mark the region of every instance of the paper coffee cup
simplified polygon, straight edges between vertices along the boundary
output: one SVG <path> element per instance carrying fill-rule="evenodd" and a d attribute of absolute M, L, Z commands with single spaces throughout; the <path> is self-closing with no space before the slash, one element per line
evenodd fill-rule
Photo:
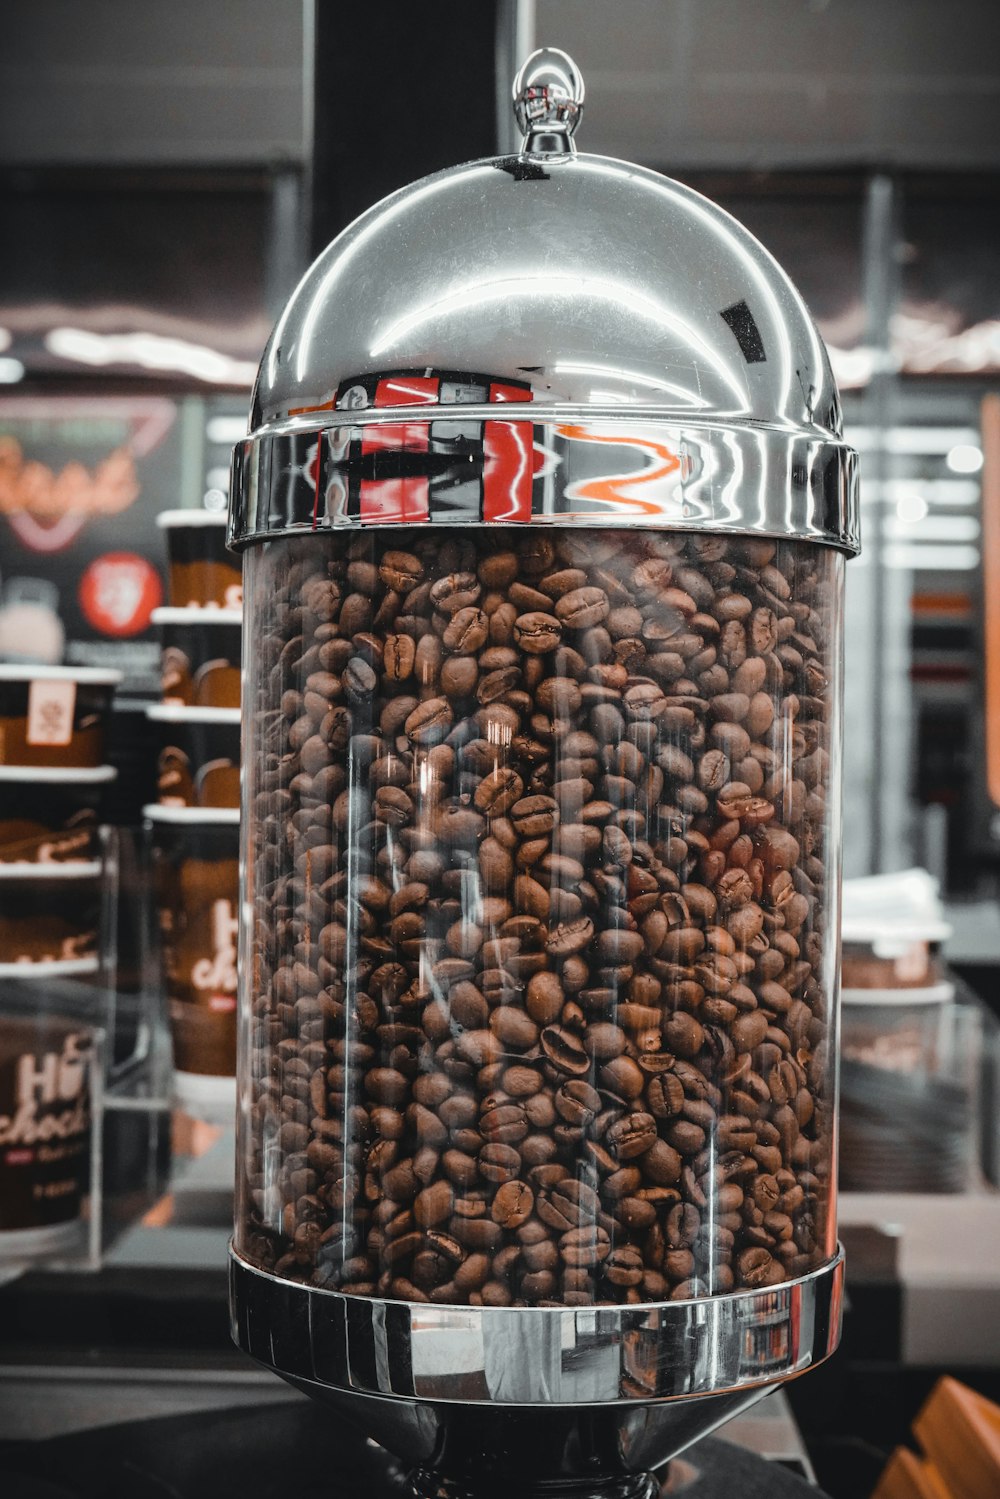
<path fill-rule="evenodd" d="M 220 1089 L 218 1079 L 232 1080 L 236 1067 L 236 1015 L 239 829 L 238 810 L 207 812 L 154 805 L 143 810 L 152 827 L 153 888 L 158 918 L 163 968 L 179 1094 L 186 1076 L 200 1080 L 187 1088 L 193 1103 L 226 1100 L 234 1093 L 232 1082 Z"/>
<path fill-rule="evenodd" d="M 239 806 L 240 730 L 240 709 L 200 708 L 160 705 L 147 709 L 147 717 L 160 726 L 162 748 L 158 759 L 157 776 L 158 797 L 161 804 L 173 807 L 234 808 Z"/>
<path fill-rule="evenodd" d="M 68 1020 L 41 1013 L 36 1017 L 0 1015 L 0 1260 L 60 1250 L 77 1239 L 84 1200 L 90 1189 L 91 1149 L 91 1070 L 94 1064 L 92 1032 Z"/>
<path fill-rule="evenodd" d="M 224 609 L 240 609 L 242 604 L 242 576 L 240 560 L 226 548 L 226 513 L 183 509 L 161 512 L 157 518 L 157 525 L 165 532 L 168 556 L 169 592 L 171 605 L 178 608 L 209 607 Z"/>
<path fill-rule="evenodd" d="M 100 766 L 105 757 L 106 736 L 114 689 L 123 680 L 120 672 L 93 668 L 47 667 L 35 665 L 0 665 L 0 766 L 22 766 L 65 769 Z"/>
<path fill-rule="evenodd" d="M 162 696 L 164 704 L 179 706 L 238 708 L 240 704 L 242 614 L 237 610 L 193 608 L 161 608 L 153 611 L 152 622 L 160 628 L 162 648 Z"/>
<path fill-rule="evenodd" d="M 88 861 L 98 856 L 97 831 L 103 796 L 118 774 L 111 765 L 84 770 L 39 769 L 0 766 L 0 865 L 26 862 L 42 864 Z"/>
<path fill-rule="evenodd" d="M 64 972 L 89 972 L 97 969 L 101 921 L 102 862 L 96 859 L 77 863 L 0 862 L 0 974 L 11 971 L 31 975 L 37 965 L 72 965 Z"/>

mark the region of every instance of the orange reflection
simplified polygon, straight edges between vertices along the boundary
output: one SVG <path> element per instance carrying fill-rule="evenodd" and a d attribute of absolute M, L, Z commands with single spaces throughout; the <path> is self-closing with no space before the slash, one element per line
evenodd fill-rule
<path fill-rule="evenodd" d="M 590 499 L 616 506 L 627 505 L 631 510 L 649 514 L 662 513 L 662 501 L 646 501 L 631 493 L 636 487 L 655 483 L 679 472 L 681 465 L 679 456 L 661 442 L 635 435 L 598 434 L 581 425 L 565 424 L 557 429 L 561 436 L 574 440 L 599 443 L 603 446 L 620 445 L 649 454 L 653 460 L 648 468 L 637 474 L 602 475 L 589 480 L 582 480 L 569 487 L 567 493 L 578 499 Z"/>

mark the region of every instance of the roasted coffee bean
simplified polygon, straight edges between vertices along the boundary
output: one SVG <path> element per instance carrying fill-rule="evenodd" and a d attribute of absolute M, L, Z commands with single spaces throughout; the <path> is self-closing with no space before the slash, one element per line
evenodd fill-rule
<path fill-rule="evenodd" d="M 581 1040 L 575 1033 L 564 1027 L 549 1026 L 541 1032 L 541 1045 L 546 1058 L 558 1072 L 578 1076 L 586 1075 L 591 1070 L 591 1060 L 585 1049 Z"/>
<path fill-rule="evenodd" d="M 609 600 L 602 589 L 594 587 L 579 587 L 558 597 L 555 607 L 555 615 L 568 629 L 581 630 L 598 623 L 606 618 L 610 611 Z"/>
<path fill-rule="evenodd" d="M 659 1120 L 667 1120 L 679 1114 L 684 1103 L 684 1091 L 682 1083 L 675 1073 L 666 1072 L 652 1077 L 646 1086 L 645 1095 L 651 1113 Z"/>
<path fill-rule="evenodd" d="M 424 701 L 409 714 L 404 723 L 404 731 L 411 742 L 424 746 L 438 742 L 445 737 L 453 722 L 453 714 L 451 706 L 445 698 L 432 698 Z"/>
<path fill-rule="evenodd" d="M 484 1145 L 479 1154 L 479 1167 L 481 1175 L 489 1182 L 502 1183 L 515 1180 L 521 1169 L 521 1156 L 513 1146 L 501 1143 Z"/>
<path fill-rule="evenodd" d="M 251 1101 L 238 1248 L 265 1269 L 353 1294 L 490 1305 L 651 1301 L 773 1285 L 816 1267 L 832 1249 L 827 903 L 833 596 L 829 555 L 803 544 L 682 532 L 412 528 L 301 536 L 247 561 L 259 570 L 261 645 L 245 687 L 261 751 L 249 761 L 252 867 Z"/>
<path fill-rule="evenodd" d="M 612 1124 L 604 1137 L 608 1147 L 619 1160 L 629 1160 L 649 1150 L 657 1139 L 656 1122 L 651 1115 L 643 1113 L 633 1113 L 623 1117 Z"/>
<path fill-rule="evenodd" d="M 605 1279 L 616 1287 L 629 1287 L 638 1285 L 642 1279 L 644 1266 L 641 1254 L 637 1247 L 626 1244 L 611 1250 L 602 1265 L 602 1273 Z"/>
<path fill-rule="evenodd" d="M 594 1225 L 586 1227 L 569 1229 L 559 1239 L 559 1251 L 563 1262 L 568 1266 L 582 1269 L 592 1267 L 606 1260 L 611 1250 L 611 1242 L 608 1232 L 603 1226 Z"/>
<path fill-rule="evenodd" d="M 554 1102 L 556 1110 L 563 1120 L 575 1127 L 585 1129 L 592 1123 L 601 1108 L 601 1097 L 597 1091 L 581 1079 L 563 1083 L 556 1094 Z"/>
<path fill-rule="evenodd" d="M 553 927 L 546 943 L 546 951 L 555 959 L 562 959 L 581 952 L 589 946 L 594 936 L 594 924 L 590 917 L 584 916 Z"/>
<path fill-rule="evenodd" d="M 530 1218 L 534 1204 L 534 1195 L 530 1187 L 521 1181 L 512 1180 L 504 1183 L 498 1189 L 492 1203 L 491 1212 L 493 1220 L 505 1229 L 517 1229 Z"/>
<path fill-rule="evenodd" d="M 513 626 L 513 637 L 520 648 L 531 655 L 545 655 L 555 650 L 562 638 L 562 624 L 558 618 L 547 613 L 536 611 L 531 611 L 520 615 L 515 620 Z"/>

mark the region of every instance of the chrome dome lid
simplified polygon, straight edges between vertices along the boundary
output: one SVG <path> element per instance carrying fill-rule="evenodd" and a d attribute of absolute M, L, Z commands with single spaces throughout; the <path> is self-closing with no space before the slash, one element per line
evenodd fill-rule
<path fill-rule="evenodd" d="M 351 502 L 349 471 L 371 423 L 384 430 L 377 450 L 410 454 L 456 452 L 456 404 L 467 433 L 505 406 L 509 425 L 532 424 L 547 455 L 534 469 L 561 468 L 561 478 L 523 514 L 427 507 L 415 519 L 580 521 L 599 524 L 697 524 L 744 533 L 803 536 L 858 550 L 854 453 L 842 442 L 840 404 L 827 353 L 801 297 L 776 262 L 740 223 L 699 194 L 648 169 L 575 151 L 573 136 L 583 105 L 583 81 L 567 55 L 548 49 L 530 57 L 515 81 L 515 111 L 525 136 L 521 154 L 478 161 L 434 174 L 391 195 L 350 225 L 311 266 L 285 307 L 263 356 L 253 397 L 250 443 L 237 452 L 231 539 L 236 543 L 306 525 L 301 502 L 275 510 L 270 491 L 301 455 L 302 435 L 312 432 L 317 454 L 311 526 L 414 519 Z M 577 503 L 580 463 L 567 464 L 567 444 L 617 446 L 615 478 L 631 434 L 639 433 L 638 472 L 648 469 L 659 436 L 675 460 L 668 489 L 655 478 L 637 507 L 621 501 L 603 509 Z"/>

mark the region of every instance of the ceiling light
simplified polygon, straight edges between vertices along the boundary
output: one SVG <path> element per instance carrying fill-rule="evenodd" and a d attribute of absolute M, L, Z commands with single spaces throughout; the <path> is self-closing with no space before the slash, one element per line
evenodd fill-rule
<path fill-rule="evenodd" d="M 206 436 L 210 443 L 228 446 L 247 438 L 247 419 L 244 413 L 239 415 L 218 415 L 209 418 L 206 427 Z"/>
<path fill-rule="evenodd" d="M 929 508 L 926 500 L 921 495 L 914 493 L 902 495 L 896 506 L 896 514 L 900 521 L 913 524 L 921 521 L 927 516 Z"/>
<path fill-rule="evenodd" d="M 69 327 L 58 327 L 46 334 L 45 347 L 51 353 L 61 358 L 97 367 L 119 364 L 135 365 L 145 369 L 186 375 L 212 383 L 251 385 L 257 368 L 248 362 L 234 359 L 215 350 L 180 339 L 143 332 L 105 334 Z"/>
<path fill-rule="evenodd" d="M 979 472 L 983 464 L 983 455 L 980 447 L 966 443 L 960 443 L 950 448 L 946 456 L 946 465 L 953 473 L 968 474 Z"/>

